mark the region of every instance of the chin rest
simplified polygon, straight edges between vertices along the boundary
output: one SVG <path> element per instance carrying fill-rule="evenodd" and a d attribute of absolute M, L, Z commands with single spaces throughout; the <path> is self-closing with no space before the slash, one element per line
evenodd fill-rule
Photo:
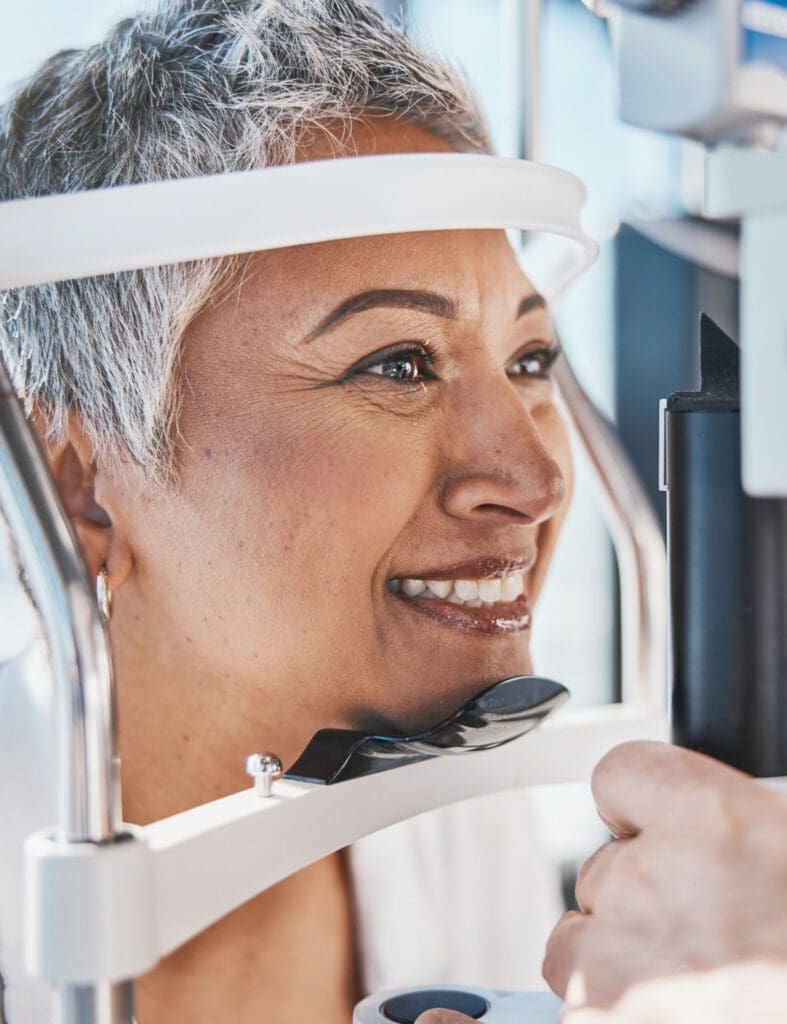
<path fill-rule="evenodd" d="M 559 683 L 537 676 L 516 676 L 495 683 L 470 700 L 457 711 L 434 727 L 416 734 L 403 736 L 379 735 L 357 730 L 323 729 L 316 733 L 298 759 L 285 775 L 286 779 L 329 785 L 439 756 L 493 748 L 512 741 L 530 731 L 569 697 L 569 691 Z"/>

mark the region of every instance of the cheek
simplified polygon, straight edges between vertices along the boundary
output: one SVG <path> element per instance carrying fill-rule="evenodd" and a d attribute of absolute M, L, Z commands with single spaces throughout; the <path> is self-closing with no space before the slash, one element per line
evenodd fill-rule
<path fill-rule="evenodd" d="M 566 483 L 566 490 L 564 503 L 560 513 L 561 519 L 564 518 L 573 497 L 575 484 L 575 475 L 574 464 L 569 435 L 567 426 L 558 413 L 560 421 L 559 430 L 560 437 L 556 445 L 556 460 L 560 466 Z"/>
<path fill-rule="evenodd" d="M 530 578 L 529 585 L 531 600 L 535 603 L 541 591 L 564 522 L 573 496 L 575 477 L 568 426 L 558 409 L 553 403 L 539 410 L 536 420 L 544 446 L 558 466 L 565 481 L 565 495 L 560 507 L 556 513 L 539 527 L 539 558 Z"/>
<path fill-rule="evenodd" d="M 431 481 L 433 453 L 430 446 L 413 442 L 413 428 L 374 413 L 323 406 L 318 416 L 300 408 L 291 416 L 270 417 L 257 442 L 235 457 L 230 470 L 236 481 L 238 528 L 244 530 L 265 568 L 267 578 L 285 577 L 290 592 L 327 586 L 336 594 L 339 587 L 368 587 L 371 576 L 423 499 Z"/>
<path fill-rule="evenodd" d="M 562 522 L 574 492 L 575 475 L 568 424 L 556 404 L 550 403 L 539 410 L 536 416 L 536 421 L 544 446 L 558 466 L 565 481 L 565 498 L 556 518 Z"/>

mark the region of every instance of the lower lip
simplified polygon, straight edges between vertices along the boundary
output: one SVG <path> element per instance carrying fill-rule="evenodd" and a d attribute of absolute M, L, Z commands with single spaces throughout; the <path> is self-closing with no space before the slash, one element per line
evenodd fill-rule
<path fill-rule="evenodd" d="M 460 631 L 467 633 L 479 633 L 487 635 L 506 635 L 526 631 L 531 625 L 531 608 L 527 597 L 522 595 L 512 602 L 475 608 L 452 603 L 441 599 L 410 597 L 400 594 L 391 593 L 391 597 L 405 604 L 413 611 Z"/>

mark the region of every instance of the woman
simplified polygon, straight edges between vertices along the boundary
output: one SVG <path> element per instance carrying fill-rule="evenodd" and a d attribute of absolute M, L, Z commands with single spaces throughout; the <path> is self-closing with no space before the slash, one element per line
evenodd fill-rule
<path fill-rule="evenodd" d="M 319 727 L 380 724 L 407 730 L 431 723 L 491 681 L 530 669 L 529 622 L 563 517 L 571 482 L 569 448 L 549 377 L 557 352 L 544 303 L 521 272 L 503 231 L 451 231 L 342 241 L 62 284 L 4 296 L 2 345 L 20 387 L 46 436 L 51 464 L 94 577 L 104 573 L 114 599 L 111 626 L 118 688 L 125 818 L 146 823 L 245 787 L 242 753 L 268 747 L 290 764 Z M 423 53 L 359 0 L 182 0 L 119 26 L 102 45 L 53 57 L 11 103 L 2 118 L 0 199 L 358 154 L 489 150 L 488 138 L 473 100 L 451 70 Z M 138 1024 L 212 1020 L 346 1023 L 359 993 L 350 891 L 345 863 L 339 854 L 313 866 L 239 909 L 157 967 L 138 984 Z"/>

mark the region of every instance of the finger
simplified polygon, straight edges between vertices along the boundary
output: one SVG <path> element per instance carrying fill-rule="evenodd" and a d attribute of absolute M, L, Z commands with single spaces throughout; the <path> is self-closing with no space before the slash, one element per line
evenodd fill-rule
<path fill-rule="evenodd" d="M 550 987 L 560 998 L 564 998 L 567 986 L 576 962 L 578 947 L 591 918 L 575 911 L 568 911 L 559 921 L 548 940 L 542 968 L 543 975 Z"/>
<path fill-rule="evenodd" d="M 417 1019 L 415 1024 L 474 1024 L 473 1019 L 457 1011 L 441 1009 L 431 1009 L 421 1014 Z"/>
<path fill-rule="evenodd" d="M 748 781 L 748 776 L 730 767 L 701 754 L 658 741 L 635 741 L 619 745 L 605 755 L 594 770 L 591 786 L 599 815 L 615 837 L 634 836 L 643 828 L 661 820 L 677 807 L 684 805 L 687 799 L 703 792 L 707 787 Z"/>
<path fill-rule="evenodd" d="M 614 839 L 603 845 L 583 864 L 578 873 L 575 888 L 575 897 L 580 910 L 585 913 L 592 913 L 595 907 L 599 886 L 608 877 L 610 870 L 614 870 L 613 866 L 617 857 L 631 840 L 627 839 Z"/>

